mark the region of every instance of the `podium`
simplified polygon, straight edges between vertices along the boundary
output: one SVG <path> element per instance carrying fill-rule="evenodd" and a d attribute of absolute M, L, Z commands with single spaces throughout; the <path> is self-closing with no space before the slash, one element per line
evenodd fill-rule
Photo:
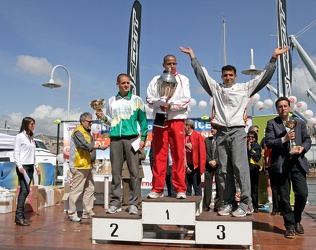
<path fill-rule="evenodd" d="M 206 212 L 202 211 L 202 197 L 198 196 L 192 196 L 185 199 L 178 199 L 169 197 L 165 197 L 156 199 L 145 199 L 142 203 L 142 210 L 139 210 L 139 215 L 129 215 L 128 211 L 124 211 L 112 214 L 107 214 L 106 211 L 93 216 L 92 221 L 92 243 L 95 244 L 104 241 L 124 241 L 145 243 L 192 244 L 229 245 L 246 245 L 251 250 L 253 243 L 252 226 L 253 216 L 249 215 L 245 217 L 237 218 L 230 216 L 219 216 L 213 212 Z"/>

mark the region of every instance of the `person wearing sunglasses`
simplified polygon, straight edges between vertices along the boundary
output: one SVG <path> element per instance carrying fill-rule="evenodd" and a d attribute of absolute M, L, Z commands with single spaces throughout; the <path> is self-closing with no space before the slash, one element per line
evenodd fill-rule
<path fill-rule="evenodd" d="M 72 175 L 73 182 L 69 194 L 69 199 L 68 220 L 74 222 L 80 222 L 81 220 L 77 213 L 76 203 L 80 195 L 83 194 L 82 203 L 84 211 L 82 215 L 82 219 L 91 219 L 94 214 L 93 207 L 95 198 L 94 195 L 94 183 L 92 173 L 92 164 L 95 160 L 96 156 L 95 150 L 98 149 L 104 150 L 108 147 L 106 145 L 96 144 L 91 134 L 92 116 L 90 113 L 86 112 L 80 115 L 80 125 L 76 127 L 71 136 L 69 158 L 69 168 Z"/>
<path fill-rule="evenodd" d="M 252 205 L 255 213 L 258 213 L 259 204 L 258 201 L 259 179 L 260 175 L 260 170 L 259 161 L 261 158 L 261 147 L 257 142 L 258 137 L 256 132 L 252 130 L 248 132 L 247 137 L 247 148 L 249 164 L 250 173 L 251 191 Z"/>

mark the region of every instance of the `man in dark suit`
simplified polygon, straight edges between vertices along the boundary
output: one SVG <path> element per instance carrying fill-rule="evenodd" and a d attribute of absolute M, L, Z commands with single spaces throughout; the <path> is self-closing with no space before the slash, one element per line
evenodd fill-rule
<path fill-rule="evenodd" d="M 305 154 L 311 148 L 311 139 L 307 131 L 306 125 L 303 120 L 295 119 L 297 123 L 293 129 L 288 128 L 285 126 L 285 122 L 290 120 L 290 102 L 288 98 L 284 97 L 277 98 L 277 100 L 275 105 L 279 116 L 273 119 L 268 121 L 266 129 L 266 143 L 267 147 L 272 149 L 271 164 L 271 170 L 276 177 L 280 192 L 281 206 L 283 210 L 283 214 L 284 224 L 286 228 L 285 237 L 288 238 L 294 238 L 295 234 L 304 235 L 304 230 L 301 224 L 301 216 L 306 204 L 308 193 L 306 178 L 306 176 L 309 172 L 309 166 Z M 294 210 L 293 212 L 290 203 L 290 192 L 291 182 L 295 196 Z M 296 144 L 296 147 L 292 147 Z"/>
<path fill-rule="evenodd" d="M 210 136 L 205 138 L 206 156 L 206 163 L 204 175 L 204 185 L 203 208 L 204 211 L 209 211 L 212 197 L 212 192 L 213 176 L 215 176 L 216 194 L 214 201 L 214 212 L 218 212 L 223 205 L 223 197 L 222 190 L 220 182 L 220 179 L 218 175 L 218 155 L 216 145 L 216 136 L 217 130 L 214 128 L 211 129 L 212 136 Z"/>

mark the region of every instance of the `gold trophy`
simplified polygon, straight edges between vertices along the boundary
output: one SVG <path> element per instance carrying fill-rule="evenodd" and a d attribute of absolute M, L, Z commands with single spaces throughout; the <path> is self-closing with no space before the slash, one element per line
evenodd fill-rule
<path fill-rule="evenodd" d="M 105 100 L 103 99 L 97 99 L 90 102 L 90 104 L 91 108 L 94 109 L 96 114 L 98 113 L 102 113 L 103 111 L 104 106 L 105 104 Z M 98 120 L 102 125 L 103 120 L 102 122 L 102 119 L 98 119 Z"/>
<path fill-rule="evenodd" d="M 297 122 L 297 121 L 293 119 L 289 119 L 288 121 L 285 121 L 285 126 L 290 129 L 290 131 L 294 130 L 295 126 L 296 128 Z M 291 139 L 291 143 L 290 154 L 296 154 L 298 153 L 296 148 L 297 146 L 295 142 L 295 138 L 293 139 Z"/>
<path fill-rule="evenodd" d="M 158 97 L 156 101 L 160 106 L 164 106 L 168 104 L 168 102 L 171 98 L 173 95 L 177 87 L 177 82 L 174 76 L 171 72 L 171 68 L 169 68 L 168 72 L 163 73 L 158 79 L 157 84 L 157 92 L 159 97 Z M 156 113 L 156 114 L 154 122 L 154 126 L 165 127 L 164 122 L 166 120 L 167 116 L 167 112 L 161 110 Z"/>

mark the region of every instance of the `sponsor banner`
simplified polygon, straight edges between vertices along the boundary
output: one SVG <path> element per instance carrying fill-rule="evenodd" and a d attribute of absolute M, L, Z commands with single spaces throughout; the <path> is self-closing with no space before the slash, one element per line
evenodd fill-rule
<path fill-rule="evenodd" d="M 141 11 L 142 7 L 139 1 L 136 0 L 133 5 L 131 13 L 130 23 L 129 38 L 128 47 L 127 70 L 129 77 L 130 75 L 131 81 L 131 92 L 139 96 L 140 94 L 140 90 L 139 67 L 139 50 L 140 44 L 141 22 Z"/>
<path fill-rule="evenodd" d="M 291 80 L 292 76 L 291 61 L 291 56 L 290 51 L 288 51 L 279 56 L 279 61 L 280 65 L 279 70 L 281 67 L 282 83 L 282 90 L 279 89 L 279 94 L 281 91 L 286 97 L 291 96 Z M 278 46 L 283 48 L 289 45 L 288 34 L 287 36 L 286 15 L 286 0 L 277 0 L 277 19 L 278 41 Z M 279 84 L 279 88 L 280 88 L 281 84 L 280 82 Z"/>

